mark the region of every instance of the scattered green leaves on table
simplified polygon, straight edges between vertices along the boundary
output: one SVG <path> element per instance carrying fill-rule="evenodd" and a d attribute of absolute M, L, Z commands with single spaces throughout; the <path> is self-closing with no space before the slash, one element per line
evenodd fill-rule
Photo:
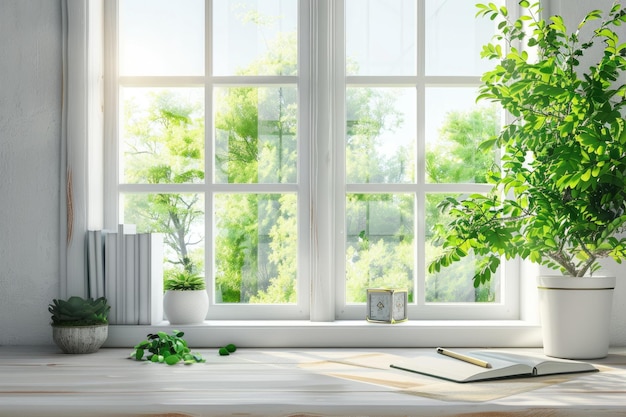
<path fill-rule="evenodd" d="M 131 357 L 136 360 L 145 360 L 157 363 L 165 363 L 169 365 L 173 365 L 182 362 L 187 365 L 195 363 L 202 363 L 206 360 L 200 355 L 192 352 L 183 338 L 184 332 L 176 330 L 174 330 L 171 336 L 164 332 L 158 332 L 155 334 L 148 334 L 147 339 L 143 341 L 134 347 L 134 351 Z"/>
<path fill-rule="evenodd" d="M 229 344 L 224 347 L 219 348 L 218 352 L 220 356 L 227 356 L 231 354 L 229 353 L 234 353 L 237 349 L 235 345 L 233 344 Z"/>

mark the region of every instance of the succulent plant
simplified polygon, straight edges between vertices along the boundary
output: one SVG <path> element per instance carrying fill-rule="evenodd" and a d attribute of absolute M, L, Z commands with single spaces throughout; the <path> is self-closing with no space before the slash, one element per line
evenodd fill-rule
<path fill-rule="evenodd" d="M 207 287 L 203 278 L 199 276 L 185 271 L 186 272 L 180 272 L 165 280 L 164 285 L 164 289 L 167 290 L 189 291 L 196 290 L 203 290 Z"/>
<path fill-rule="evenodd" d="M 86 299 L 76 296 L 72 296 L 67 300 L 54 299 L 52 304 L 49 305 L 48 309 L 51 314 L 52 324 L 56 326 L 84 326 L 104 324 L 108 324 L 108 315 L 110 308 L 105 297 L 101 297 L 97 299 L 88 298 Z"/>

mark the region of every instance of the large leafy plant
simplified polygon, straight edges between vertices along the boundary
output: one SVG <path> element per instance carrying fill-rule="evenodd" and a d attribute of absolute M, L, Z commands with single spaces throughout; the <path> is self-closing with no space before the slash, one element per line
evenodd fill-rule
<path fill-rule="evenodd" d="M 513 18 L 505 7 L 479 3 L 477 16 L 497 21 L 499 32 L 492 42 L 483 47 L 482 57 L 496 61 L 496 67 L 483 75 L 479 98 L 499 103 L 511 116 L 512 121 L 502 129 L 498 136 L 482 144 L 483 149 L 502 148 L 502 168 L 489 173 L 488 180 L 494 187 L 488 195 L 473 194 L 462 200 L 447 198 L 440 206 L 453 217 L 449 225 L 437 227 L 444 252 L 429 265 L 430 272 L 438 271 L 472 252 L 480 259 L 474 278 L 475 287 L 487 281 L 496 270 L 502 257 L 511 258 L 518 256 L 573 276 L 588 275 L 599 268 L 598 259 L 610 256 L 619 263 L 626 255 L 626 239 L 620 236 L 626 221 L 626 133 L 623 108 L 626 103 L 626 87 L 620 78 L 626 69 L 626 43 L 621 43 L 615 29 L 626 21 L 626 11 L 616 2 L 606 14 L 599 10 L 590 11 L 571 33 L 560 16 L 542 19 L 539 3 L 520 1 L 522 12 L 519 18 Z"/>
<path fill-rule="evenodd" d="M 51 315 L 52 324 L 56 326 L 87 326 L 104 324 L 108 324 L 108 314 L 111 307 L 107 304 L 107 300 L 103 297 L 95 299 L 73 296 L 65 300 L 55 298 L 48 308 Z"/>

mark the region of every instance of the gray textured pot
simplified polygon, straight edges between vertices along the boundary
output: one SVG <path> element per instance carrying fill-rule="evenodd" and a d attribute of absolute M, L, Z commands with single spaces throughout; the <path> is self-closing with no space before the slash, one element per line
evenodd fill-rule
<path fill-rule="evenodd" d="M 58 326 L 52 325 L 53 331 L 53 340 L 64 353 L 73 354 L 83 354 L 96 352 L 103 344 L 106 340 L 108 335 L 108 324 L 85 326 Z"/>

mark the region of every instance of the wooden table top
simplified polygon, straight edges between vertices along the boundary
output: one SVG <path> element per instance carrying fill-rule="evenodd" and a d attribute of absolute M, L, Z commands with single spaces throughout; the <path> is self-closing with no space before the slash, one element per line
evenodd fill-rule
<path fill-rule="evenodd" d="M 203 348 L 193 350 L 206 358 L 206 363 L 170 366 L 129 360 L 130 349 L 108 348 L 89 355 L 65 355 L 53 346 L 0 346 L 0 416 L 268 416 L 478 416 L 486 414 L 508 416 L 626 416 L 626 348 L 614 348 L 606 359 L 590 361 L 602 370 L 596 373 L 459 384 L 389 368 L 387 364 L 395 359 L 414 356 L 422 349 L 241 349 L 229 356 L 218 356 L 217 349 Z M 538 349 L 518 349 L 520 353 Z"/>

